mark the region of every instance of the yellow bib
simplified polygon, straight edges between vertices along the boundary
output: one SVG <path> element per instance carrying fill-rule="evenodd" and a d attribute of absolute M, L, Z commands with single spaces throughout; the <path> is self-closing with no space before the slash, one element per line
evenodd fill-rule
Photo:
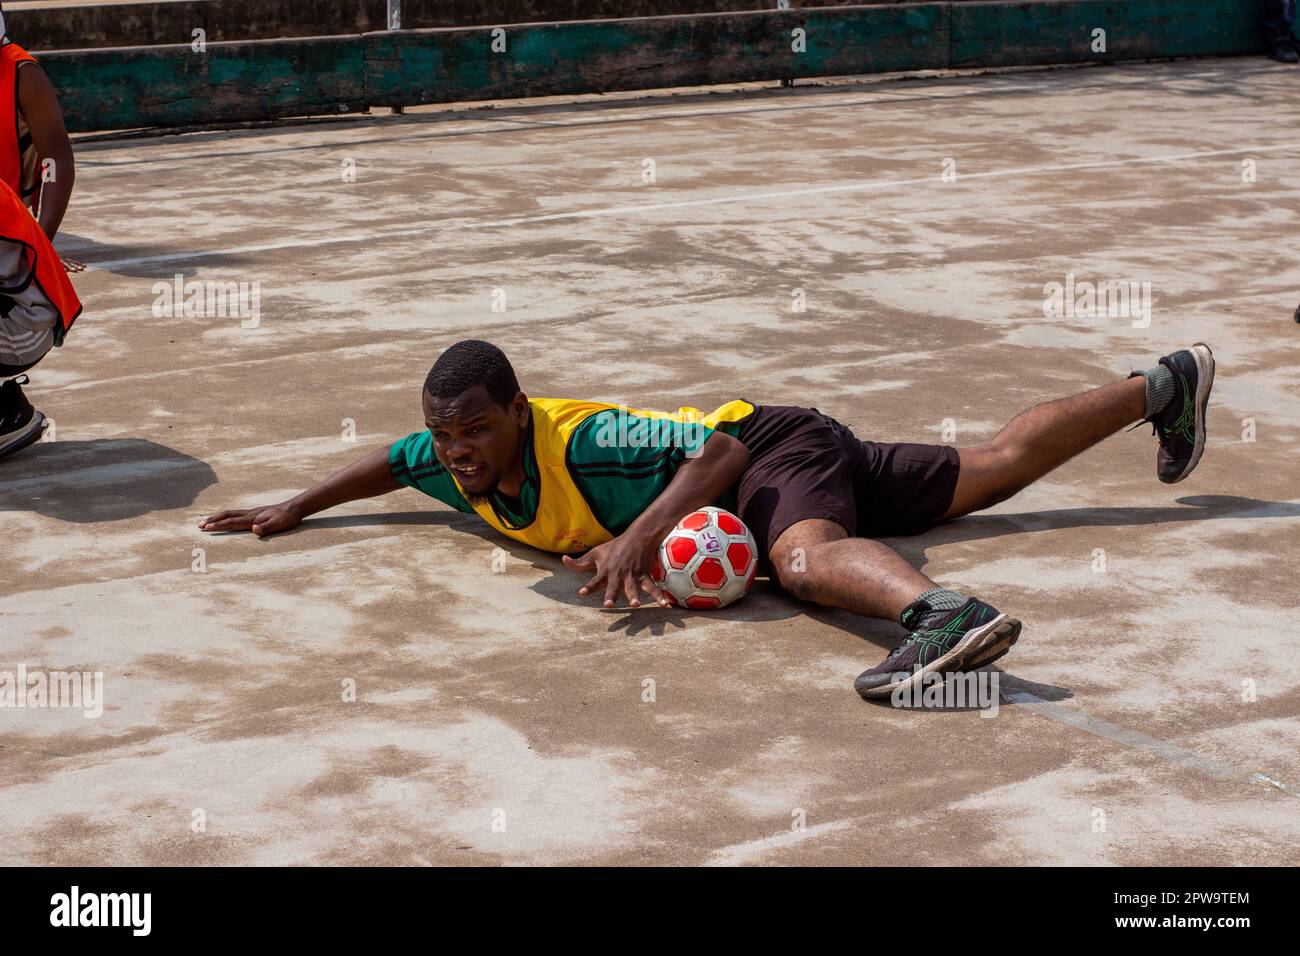
<path fill-rule="evenodd" d="M 490 502 L 473 505 L 477 514 L 498 531 L 518 541 L 553 553 L 575 553 L 587 550 L 612 539 L 611 533 L 601 526 L 570 474 L 566 462 L 566 450 L 574 430 L 591 415 L 621 406 L 589 401 L 539 398 L 529 400 L 533 424 L 533 453 L 538 475 L 537 507 L 533 521 L 524 527 L 511 527 L 502 522 Z M 742 400 L 733 400 L 707 415 L 692 407 L 683 407 L 674 413 L 646 410 L 626 409 L 627 415 L 647 419 L 667 419 L 684 423 L 699 423 L 714 429 L 721 423 L 741 421 L 754 412 L 754 405 Z M 453 474 L 453 479 L 463 496 L 464 490 Z"/>

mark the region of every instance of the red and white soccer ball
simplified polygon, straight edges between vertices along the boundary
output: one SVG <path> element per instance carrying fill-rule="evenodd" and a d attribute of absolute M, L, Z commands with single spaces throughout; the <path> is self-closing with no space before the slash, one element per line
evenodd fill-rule
<path fill-rule="evenodd" d="M 652 570 L 653 581 L 667 594 L 670 604 L 697 609 L 717 609 L 733 603 L 743 596 L 752 584 L 757 570 L 757 548 L 752 534 L 740 519 L 728 511 L 708 505 L 683 518 L 661 543 Z"/>

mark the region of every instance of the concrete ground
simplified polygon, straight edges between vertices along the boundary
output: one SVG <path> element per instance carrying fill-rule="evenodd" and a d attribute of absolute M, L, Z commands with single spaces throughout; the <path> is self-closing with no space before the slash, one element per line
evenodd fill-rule
<path fill-rule="evenodd" d="M 1295 217 L 1300 178 L 1300 72 L 1260 58 L 532 104 L 83 145 L 62 251 L 92 265 L 77 282 L 87 309 L 64 347 L 33 371 L 29 395 L 55 422 L 54 438 L 0 464 L 2 669 L 102 671 L 103 716 L 66 709 L 0 709 L 0 840 L 4 862 L 45 864 L 448 863 L 1294 864 L 1300 861 L 1300 629 L 1294 620 L 1300 515 L 1300 372 Z M 1183 485 L 1159 484 L 1149 428 L 1115 436 L 993 510 L 893 544 L 939 582 L 988 599 L 1025 622 L 1020 644 L 997 667 L 1003 703 L 991 719 L 974 710 L 904 711 L 859 700 L 851 681 L 903 635 L 897 625 L 799 605 L 766 583 L 722 613 L 598 611 L 557 558 L 518 546 L 411 490 L 340 508 L 283 537 L 204 536 L 195 521 L 220 508 L 278 501 L 364 453 L 420 427 L 419 384 L 441 347 L 473 335 L 503 346 L 530 394 L 709 409 L 733 397 L 816 406 L 873 439 L 975 444 L 1028 405 L 1102 384 L 1193 340 L 1212 343 L 1219 365 L 1204 462 Z M 1150 282 L 1151 317 L 1046 317 L 1044 286 L 1073 280 Z M 189 280 L 258 283 L 257 316 L 167 318 L 159 304 L 177 273 Z"/>

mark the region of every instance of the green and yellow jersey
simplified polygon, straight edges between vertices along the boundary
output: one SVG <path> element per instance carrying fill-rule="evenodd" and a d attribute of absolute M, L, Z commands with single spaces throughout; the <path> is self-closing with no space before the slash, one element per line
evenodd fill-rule
<path fill-rule="evenodd" d="M 416 432 L 390 446 L 391 472 L 399 483 L 417 489 L 465 513 L 475 513 L 507 536 L 547 551 L 567 554 L 586 550 L 620 535 L 667 487 L 683 462 L 697 454 L 714 430 L 735 436 L 742 422 L 752 415 L 756 407 L 744 400 L 731 401 L 707 415 L 688 406 L 671 413 L 569 399 L 530 399 L 531 414 L 524 449 L 525 480 L 518 499 L 510 503 L 495 491 L 487 502 L 474 506 L 467 500 L 456 478 L 435 457 L 430 431 Z M 736 507 L 734 487 L 716 505 L 734 511 Z"/>

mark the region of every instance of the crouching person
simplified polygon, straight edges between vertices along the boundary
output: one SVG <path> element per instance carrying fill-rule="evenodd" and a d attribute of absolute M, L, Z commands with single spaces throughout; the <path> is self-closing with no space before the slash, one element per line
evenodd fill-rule
<path fill-rule="evenodd" d="M 46 418 L 30 404 L 20 387 L 29 381 L 23 373 L 37 364 L 54 347 L 61 346 L 70 327 L 81 312 L 81 304 L 64 267 L 39 223 L 11 188 L 0 181 L 0 384 L 0 459 L 9 456 L 38 440 L 46 427 Z"/>

